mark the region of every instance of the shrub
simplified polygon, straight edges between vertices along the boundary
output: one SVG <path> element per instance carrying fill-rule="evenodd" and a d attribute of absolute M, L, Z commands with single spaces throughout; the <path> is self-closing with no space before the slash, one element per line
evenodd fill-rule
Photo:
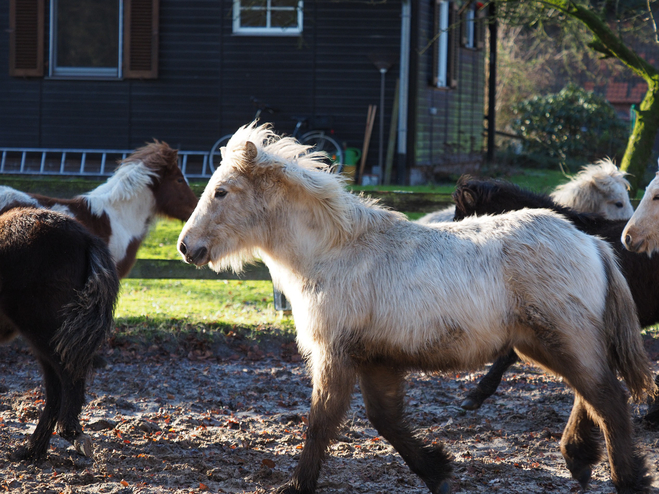
<path fill-rule="evenodd" d="M 574 85 L 570 84 L 558 93 L 534 97 L 512 107 L 515 117 L 513 128 L 516 133 L 524 137 L 522 152 L 528 155 L 547 155 L 562 164 L 581 165 L 608 156 L 613 158 L 622 156 L 628 137 L 628 129 L 626 124 L 618 118 L 613 107 L 603 98 Z"/>

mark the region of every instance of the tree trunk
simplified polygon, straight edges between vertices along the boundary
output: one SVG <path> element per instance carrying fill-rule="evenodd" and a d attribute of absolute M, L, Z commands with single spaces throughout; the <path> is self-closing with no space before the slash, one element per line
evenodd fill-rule
<path fill-rule="evenodd" d="M 637 118 L 624 155 L 619 168 L 630 174 L 628 178 L 632 187 L 632 198 L 636 195 L 638 188 L 646 185 L 643 181 L 647 164 L 651 158 L 656 135 L 659 130 L 659 84 L 650 85 L 637 113 Z"/>
<path fill-rule="evenodd" d="M 646 167 L 651 157 L 655 138 L 659 129 L 659 71 L 628 47 L 624 43 L 595 12 L 573 0 L 541 0 L 542 3 L 548 4 L 577 19 L 594 35 L 594 40 L 591 46 L 606 55 L 615 57 L 619 60 L 636 74 L 644 79 L 648 85 L 648 90 L 637 113 L 637 119 L 631 135 L 620 167 L 624 171 L 630 172 L 629 180 L 632 187 L 631 196 L 634 197 L 639 187 L 644 185 L 643 180 Z"/>

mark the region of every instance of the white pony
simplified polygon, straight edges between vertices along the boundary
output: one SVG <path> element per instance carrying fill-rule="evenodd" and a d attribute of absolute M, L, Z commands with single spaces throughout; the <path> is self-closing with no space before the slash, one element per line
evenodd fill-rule
<path fill-rule="evenodd" d="M 629 220 L 622 233 L 621 240 L 625 248 L 633 252 L 641 253 L 645 253 L 649 256 L 659 249 L 659 172 L 646 188 L 643 196 L 639 204 L 637 209 Z"/>
<path fill-rule="evenodd" d="M 634 210 L 629 197 L 630 184 L 625 177 L 627 173 L 619 170 L 612 160 L 606 158 L 595 163 L 584 167 L 568 182 L 557 187 L 550 195 L 553 200 L 559 204 L 580 212 L 597 213 L 610 220 L 621 220 L 628 219 L 633 215 Z"/>
<path fill-rule="evenodd" d="M 404 376 L 409 369 L 440 371 L 477 368 L 511 347 L 564 379 L 576 391 L 573 411 L 561 441 L 561 449 L 572 475 L 585 486 L 602 451 L 592 429 L 598 425 L 605 437 L 613 481 L 619 492 L 647 492 L 651 482 L 642 455 L 634 449 L 627 396 L 615 374 L 619 371 L 635 399 L 655 389 L 631 295 L 609 245 L 577 230 L 564 218 L 547 210 L 526 210 L 428 227 L 408 221 L 404 216 L 346 191 L 339 175 L 326 173 L 320 157 L 291 138 L 279 138 L 267 127 L 253 123 L 238 130 L 223 151 L 222 163 L 212 176 L 194 212 L 180 234 L 178 248 L 187 263 L 239 270 L 259 256 L 270 270 L 274 283 L 292 303 L 299 348 L 308 361 L 314 387 L 306 442 L 292 479 L 276 491 L 285 494 L 314 492 L 324 456 L 348 408 L 355 381 L 359 378 L 368 416 L 379 433 L 390 442 L 434 494 L 450 492 L 451 458 L 443 446 L 424 445 L 404 418 Z"/>
<path fill-rule="evenodd" d="M 629 195 L 630 184 L 625 177 L 628 173 L 620 171 L 613 162 L 608 158 L 586 166 L 568 182 L 557 187 L 550 195 L 555 202 L 579 212 L 599 214 L 608 220 L 618 220 L 629 219 L 634 212 Z M 425 215 L 416 221 L 421 224 L 429 224 L 454 220 L 455 206 L 449 206 L 443 209 Z"/>

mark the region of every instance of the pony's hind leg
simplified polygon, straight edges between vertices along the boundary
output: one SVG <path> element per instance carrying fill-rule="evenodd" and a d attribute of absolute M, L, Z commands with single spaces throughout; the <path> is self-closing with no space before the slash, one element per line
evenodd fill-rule
<path fill-rule="evenodd" d="M 584 490 L 590 479 L 592 471 L 592 466 L 600 460 L 602 455 L 602 449 L 596 435 L 595 424 L 588 414 L 587 409 L 580 395 L 575 393 L 574 404 L 560 443 L 561 451 L 572 475 L 581 485 Z"/>
<path fill-rule="evenodd" d="M 60 373 L 62 384 L 62 399 L 57 426 L 57 433 L 64 439 L 73 444 L 77 452 L 91 458 L 93 453 L 91 437 L 83 433 L 79 420 L 80 413 L 84 404 L 85 379 L 81 379 L 73 380 L 66 371 L 60 369 Z"/>
<path fill-rule="evenodd" d="M 61 383 L 57 374 L 53 368 L 43 359 L 39 359 L 41 364 L 44 375 L 45 395 L 45 404 L 34 432 L 30 437 L 26 445 L 20 447 L 9 456 L 10 460 L 15 461 L 36 461 L 45 457 L 52 433 L 59 417 L 62 395 Z"/>
<path fill-rule="evenodd" d="M 612 480 L 618 493 L 651 493 L 652 478 L 649 476 L 644 457 L 635 448 L 633 442 L 633 432 L 627 395 L 612 370 L 606 369 L 605 374 L 596 385 L 583 389 L 573 385 L 576 393 L 580 394 L 589 416 L 601 429 L 605 439 L 611 470 Z"/>
<path fill-rule="evenodd" d="M 536 347 L 519 348 L 523 355 L 527 355 L 564 378 L 573 389 L 577 398 L 561 443 L 561 449 L 569 469 L 575 478 L 584 486 L 590 477 L 590 469 L 597 459 L 598 451 L 593 445 L 595 440 L 593 436 L 592 425 L 598 425 L 604 436 L 611 469 L 612 480 L 618 493 L 649 493 L 651 480 L 643 456 L 636 451 L 633 442 L 633 433 L 627 395 L 613 371 L 596 355 L 587 353 L 585 348 L 581 355 L 571 353 L 566 346 L 546 348 Z M 587 366 L 590 361 L 593 365 Z"/>
<path fill-rule="evenodd" d="M 441 445 L 434 447 L 428 446 L 415 437 L 413 429 L 407 423 L 404 414 L 404 378 L 403 373 L 397 370 L 382 366 L 365 366 L 359 369 L 360 384 L 368 418 L 380 434 L 391 443 L 411 469 L 415 473 L 424 481 L 433 494 L 448 494 L 450 490 L 450 478 L 452 471 L 450 456 Z"/>
<path fill-rule="evenodd" d="M 474 410 L 480 408 L 486 399 L 495 393 L 501 381 L 503 374 L 514 364 L 519 361 L 519 359 L 513 348 L 508 353 L 497 358 L 489 370 L 472 391 L 470 391 L 460 405 L 463 409 L 470 410 Z"/>
<path fill-rule="evenodd" d="M 336 437 L 340 425 L 349 406 L 356 378 L 356 374 L 352 365 L 339 357 L 333 356 L 331 359 L 334 365 L 324 362 L 313 361 L 313 387 L 306 441 L 297 466 L 290 481 L 274 491 L 278 494 L 311 494 L 315 491 L 322 463 L 325 457 L 330 441 Z"/>

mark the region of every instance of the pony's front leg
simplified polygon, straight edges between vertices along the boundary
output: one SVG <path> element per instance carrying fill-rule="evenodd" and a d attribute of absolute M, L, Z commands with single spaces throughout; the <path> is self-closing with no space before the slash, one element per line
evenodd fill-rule
<path fill-rule="evenodd" d="M 412 428 L 408 424 L 404 415 L 404 375 L 402 371 L 383 366 L 370 365 L 359 368 L 360 384 L 368 418 L 380 434 L 391 443 L 411 469 L 416 474 L 423 480 L 433 494 L 447 494 L 451 492 L 450 479 L 452 470 L 450 454 L 446 452 L 441 444 L 434 447 L 425 444 L 417 438 Z"/>
<path fill-rule="evenodd" d="M 355 370 L 350 362 L 338 356 L 331 356 L 324 362 L 313 361 L 313 388 L 306 442 L 302 451 L 299 462 L 290 481 L 276 490 L 276 494 L 311 494 L 315 491 L 322 463 L 325 457 L 329 442 L 336 437 L 338 429 L 349 406 L 356 378 Z"/>

